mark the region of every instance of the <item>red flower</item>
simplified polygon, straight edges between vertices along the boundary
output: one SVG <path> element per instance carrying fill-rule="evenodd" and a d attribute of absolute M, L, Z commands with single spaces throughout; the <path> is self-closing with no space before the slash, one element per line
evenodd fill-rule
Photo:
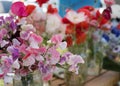
<path fill-rule="evenodd" d="M 36 1 L 39 5 L 41 8 L 42 4 L 43 4 L 49 1 L 50 0 L 37 0 Z"/>
<path fill-rule="evenodd" d="M 84 30 L 88 30 L 89 26 L 89 23 L 85 21 L 81 22 L 75 26 L 77 27 L 75 28 L 78 28 Z"/>
<path fill-rule="evenodd" d="M 72 46 L 73 42 L 72 37 L 71 36 L 67 36 L 66 39 L 67 45 L 68 47 Z"/>
<path fill-rule="evenodd" d="M 62 21 L 64 24 L 68 24 L 71 23 L 65 16 L 62 20 Z"/>
<path fill-rule="evenodd" d="M 76 44 L 80 44 L 85 42 L 87 36 L 85 32 L 81 32 L 81 33 L 75 35 L 77 35 L 76 40 Z"/>
<path fill-rule="evenodd" d="M 27 5 L 26 7 L 26 11 L 29 16 L 32 12 L 33 12 L 36 7 L 37 6 L 31 5 Z"/>
<path fill-rule="evenodd" d="M 52 13 L 50 14 L 57 13 L 58 12 L 57 8 L 53 8 L 51 4 L 49 4 L 48 7 L 47 13 Z"/>
<path fill-rule="evenodd" d="M 68 26 L 67 24 L 66 31 L 65 33 L 68 34 L 74 34 L 75 32 L 75 25 L 71 24 L 69 24 Z"/>

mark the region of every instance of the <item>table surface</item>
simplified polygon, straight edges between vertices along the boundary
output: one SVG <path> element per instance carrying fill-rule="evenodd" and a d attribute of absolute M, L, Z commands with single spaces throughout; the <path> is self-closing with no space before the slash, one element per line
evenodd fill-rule
<path fill-rule="evenodd" d="M 88 77 L 87 81 L 86 81 L 84 86 L 115 86 L 116 82 L 117 84 L 120 79 L 120 73 L 119 72 L 109 71 L 105 71 L 103 72 L 98 76 L 88 76 Z M 52 79 L 52 81 L 51 86 L 65 86 L 64 80 L 63 79 L 59 79 L 55 77 Z M 13 86 L 9 84 L 8 84 L 7 86 Z M 1 84 L 0 84 L 0 86 L 5 86 Z M 45 86 L 47 86 L 46 84 Z"/>
<path fill-rule="evenodd" d="M 120 73 L 112 71 L 105 71 L 98 76 L 89 76 L 87 81 L 86 82 L 84 86 L 114 86 L 117 82 L 118 84 L 118 82 L 120 79 Z M 65 84 L 63 80 L 61 79 L 53 78 L 51 85 L 52 86 L 65 86 Z"/>

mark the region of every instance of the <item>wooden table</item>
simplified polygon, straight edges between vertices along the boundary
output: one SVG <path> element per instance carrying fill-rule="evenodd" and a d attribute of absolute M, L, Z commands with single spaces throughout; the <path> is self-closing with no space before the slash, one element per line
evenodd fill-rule
<path fill-rule="evenodd" d="M 118 82 L 120 79 L 120 73 L 112 71 L 104 71 L 101 75 L 97 76 L 89 76 L 87 82 L 86 80 L 85 86 L 114 86 L 117 82 L 118 84 Z M 51 86 L 65 86 L 65 84 L 63 80 L 61 79 L 59 79 L 53 78 Z"/>
<path fill-rule="evenodd" d="M 88 77 L 87 81 L 86 81 L 84 86 L 115 86 L 116 82 L 117 84 L 120 79 L 120 73 L 111 71 L 105 71 L 103 72 L 98 76 L 88 76 Z M 65 86 L 64 80 L 60 79 L 54 77 L 52 80 L 51 86 Z M 9 86 L 13 86 L 11 85 L 6 85 Z M 47 86 L 46 84 L 45 86 Z"/>

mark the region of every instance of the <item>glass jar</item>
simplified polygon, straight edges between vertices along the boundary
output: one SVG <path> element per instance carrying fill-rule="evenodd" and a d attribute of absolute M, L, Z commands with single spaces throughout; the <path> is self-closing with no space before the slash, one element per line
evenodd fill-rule
<path fill-rule="evenodd" d="M 66 70 L 65 73 L 65 82 L 66 86 L 83 86 L 82 79 L 82 77 L 79 73 L 78 75 L 72 72 Z"/>
<path fill-rule="evenodd" d="M 100 74 L 102 69 L 103 59 L 104 55 L 105 51 L 104 53 L 104 48 L 102 46 L 101 42 L 96 42 L 93 40 L 91 40 L 91 44 L 89 41 L 89 46 L 92 46 L 90 47 L 89 48 L 88 64 L 88 75 L 95 75 L 95 76 Z"/>
<path fill-rule="evenodd" d="M 88 58 L 87 51 L 87 46 L 85 41 L 84 43 L 82 43 L 78 45 L 77 44 L 73 46 L 69 47 L 69 51 L 73 53 L 74 54 L 82 55 L 80 56 L 84 59 L 85 63 L 83 64 L 78 65 L 80 66 L 79 69 L 79 74 L 77 75 L 76 76 L 73 72 L 71 76 L 73 80 L 74 81 L 75 81 L 76 85 L 74 85 L 74 82 L 73 84 L 73 86 L 79 86 L 83 86 L 83 83 L 85 83 L 87 76 L 87 69 L 88 69 L 87 65 L 88 67 L 87 62 L 87 56 Z M 70 75 L 70 74 L 69 73 L 69 75 Z M 74 78 L 73 79 L 73 77 L 74 77 Z M 76 78 L 77 79 L 75 79 L 75 78 Z M 71 81 L 71 80 L 70 79 L 70 81 Z M 77 85 L 78 84 L 80 85 Z M 71 86 L 72 86 L 72 85 L 71 84 Z"/>
<path fill-rule="evenodd" d="M 34 71 L 33 73 L 29 73 L 29 74 L 23 77 L 22 76 L 20 80 L 19 80 L 15 78 L 14 78 L 13 82 L 13 86 L 43 86 L 43 83 L 40 72 L 38 71 Z"/>

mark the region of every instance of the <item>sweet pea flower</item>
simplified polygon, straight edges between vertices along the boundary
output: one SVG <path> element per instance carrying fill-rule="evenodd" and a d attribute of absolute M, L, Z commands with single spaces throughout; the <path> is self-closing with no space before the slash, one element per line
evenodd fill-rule
<path fill-rule="evenodd" d="M 84 61 L 80 55 L 70 55 L 67 60 L 67 63 L 70 65 L 76 65 L 80 63 L 84 63 Z"/>
<path fill-rule="evenodd" d="M 86 20 L 87 17 L 86 16 L 84 12 L 81 12 L 77 13 L 77 12 L 73 10 L 69 10 L 66 15 L 65 17 L 72 23 L 75 24 L 77 24 Z"/>
<path fill-rule="evenodd" d="M 37 35 L 33 33 L 32 32 L 29 38 L 30 46 L 30 47 L 35 48 L 39 48 L 39 44 L 42 43 L 43 40 L 42 37 Z"/>
<path fill-rule="evenodd" d="M 52 40 L 50 41 L 54 44 L 57 44 L 63 41 L 61 40 L 63 39 L 62 36 L 62 34 L 55 34 L 57 35 L 53 35 L 50 40 Z"/>
<path fill-rule="evenodd" d="M 57 29 L 59 28 L 62 22 L 61 21 L 61 17 L 59 15 L 55 14 L 49 14 L 47 15 L 46 26 L 46 32 L 50 34 L 52 34 L 56 33 Z"/>
<path fill-rule="evenodd" d="M 33 54 L 29 54 L 31 55 L 27 55 L 25 56 L 26 58 L 22 57 L 24 58 L 23 61 L 23 66 L 30 66 L 34 64 L 35 62 L 35 55 Z M 27 56 L 28 57 L 26 57 L 26 56 Z"/>
<path fill-rule="evenodd" d="M 16 39 L 13 39 L 12 42 L 14 46 L 20 46 L 20 42 Z"/>
<path fill-rule="evenodd" d="M 26 11 L 25 12 L 26 8 L 23 2 L 16 2 L 12 4 L 11 8 L 10 8 L 12 13 L 18 16 L 23 17 L 27 16 L 28 15 Z"/>
<path fill-rule="evenodd" d="M 20 65 L 18 59 L 17 59 L 13 62 L 12 66 L 13 68 L 18 69 L 20 68 Z"/>
<path fill-rule="evenodd" d="M 35 27 L 31 24 L 25 24 L 21 26 L 22 30 L 27 31 L 29 31 L 36 32 L 36 31 Z"/>
<path fill-rule="evenodd" d="M 47 59 L 50 64 L 55 64 L 59 62 L 60 58 L 60 53 L 57 51 L 55 46 L 54 46 L 50 48 L 49 48 L 47 53 L 45 57 Z"/>
<path fill-rule="evenodd" d="M 2 40 L 0 43 L 1 48 L 8 44 L 9 42 L 5 40 Z"/>

